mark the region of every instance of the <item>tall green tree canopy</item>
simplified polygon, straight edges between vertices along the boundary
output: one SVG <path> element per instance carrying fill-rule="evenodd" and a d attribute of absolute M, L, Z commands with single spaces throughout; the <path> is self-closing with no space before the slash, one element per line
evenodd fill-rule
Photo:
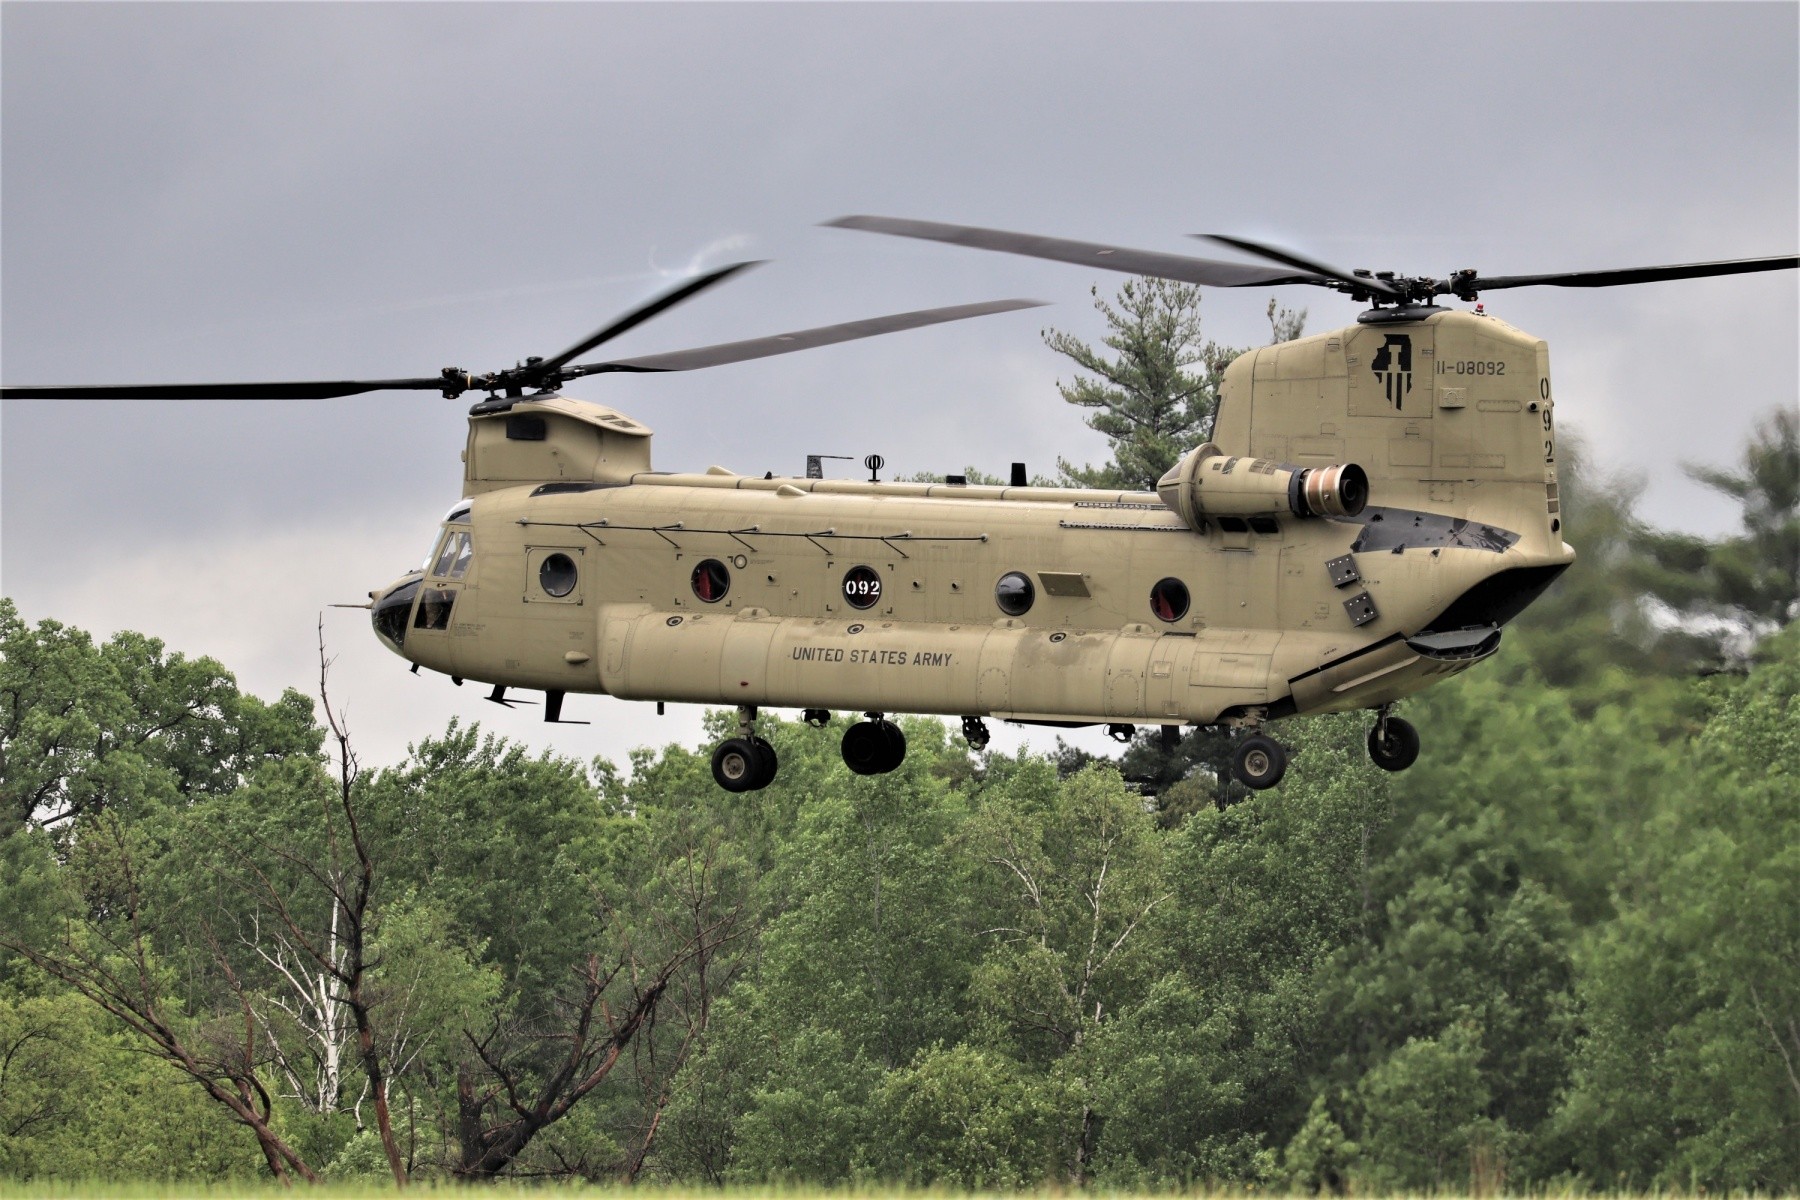
<path fill-rule="evenodd" d="M 1645 540 L 1648 549 L 1667 573 L 1661 595 L 1683 620 L 1713 634 L 1721 658 L 1742 657 L 1742 645 L 1800 618 L 1800 412 L 1784 408 L 1765 416 L 1744 446 L 1736 470 L 1688 464 L 1688 475 L 1740 503 L 1741 533 L 1715 541 L 1684 534 L 1650 533 Z"/>
<path fill-rule="evenodd" d="M 313 725 L 311 700 L 290 689 L 272 706 L 239 691 L 233 677 L 216 660 L 168 653 L 162 641 L 126 631 L 97 646 L 88 634 L 51 620 L 26 624 L 10 599 L 0 598 L 0 807 L 0 837 L 30 824 L 56 829 L 64 837 L 77 820 L 116 807 L 175 804 L 235 789 L 264 761 L 318 752 L 322 735 Z"/>
<path fill-rule="evenodd" d="M 1114 460 L 1100 467 L 1080 466 L 1058 459 L 1063 481 L 1072 486 L 1150 490 L 1185 451 L 1205 438 L 1216 410 L 1220 375 L 1237 352 L 1202 338 L 1199 286 L 1155 278 L 1135 278 L 1126 280 L 1113 301 L 1100 296 L 1097 285 L 1090 290 L 1109 331 L 1102 343 L 1114 353 L 1110 356 L 1067 332 L 1051 329 L 1042 333 L 1046 345 L 1069 358 L 1083 374 L 1057 386 L 1066 402 L 1088 410 L 1086 424 L 1109 438 Z"/>

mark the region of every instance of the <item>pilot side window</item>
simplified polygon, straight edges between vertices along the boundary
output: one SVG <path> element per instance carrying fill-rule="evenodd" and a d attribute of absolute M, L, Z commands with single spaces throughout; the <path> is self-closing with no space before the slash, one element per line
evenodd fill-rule
<path fill-rule="evenodd" d="M 466 575 L 472 560 L 472 542 L 470 532 L 465 529 L 453 529 L 446 537 L 430 573 L 438 578 L 461 579 Z"/>

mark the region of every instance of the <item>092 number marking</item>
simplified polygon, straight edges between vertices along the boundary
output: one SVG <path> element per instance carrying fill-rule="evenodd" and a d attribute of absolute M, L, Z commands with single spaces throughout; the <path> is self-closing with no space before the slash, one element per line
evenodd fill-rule
<path fill-rule="evenodd" d="M 1502 361 L 1458 360 L 1438 363 L 1438 374 L 1443 375 L 1452 374 L 1460 376 L 1476 375 L 1481 376 L 1505 376 L 1506 363 Z"/>

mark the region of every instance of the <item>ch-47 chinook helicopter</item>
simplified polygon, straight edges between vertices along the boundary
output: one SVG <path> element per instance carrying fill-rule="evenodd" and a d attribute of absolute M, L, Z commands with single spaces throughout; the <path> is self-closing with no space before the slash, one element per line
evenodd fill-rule
<path fill-rule="evenodd" d="M 850 216 L 829 224 L 1217 286 L 1321 285 L 1371 305 L 1351 327 L 1246 353 L 1226 370 L 1214 433 L 1145 493 L 1029 487 L 1016 466 L 1012 486 L 854 481 L 651 471 L 650 429 L 613 409 L 559 394 L 562 384 L 590 374 L 694 369 L 1035 304 L 1019 300 L 932 310 L 675 353 L 578 365 L 575 358 L 743 268 L 739 263 L 687 282 L 559 354 L 481 376 L 450 367 L 434 377 L 362 381 L 0 388 L 4 398 L 322 398 L 393 389 L 488 393 L 469 410 L 462 499 L 449 510 L 421 568 L 370 594 L 373 629 L 384 644 L 419 667 L 493 685 L 489 699 L 509 704 L 508 689 L 542 689 L 547 721 L 559 721 L 568 692 L 735 706 L 739 730 L 713 750 L 713 777 L 730 792 L 764 788 L 778 771 L 774 749 L 754 731 L 759 708 L 797 708 L 817 727 L 837 708 L 867 713 L 841 739 L 845 763 L 861 775 L 893 771 L 906 751 L 892 712 L 956 715 L 971 746 L 987 744 L 986 718 L 1061 726 L 1104 725 L 1124 739 L 1138 726 L 1225 726 L 1239 731 L 1232 772 L 1251 789 L 1276 785 L 1287 755 L 1264 727 L 1281 717 L 1364 708 L 1376 713 L 1367 748 L 1378 766 L 1401 771 L 1418 757 L 1419 734 L 1391 711 L 1396 701 L 1494 654 L 1504 626 L 1574 561 L 1562 539 L 1547 344 L 1490 316 L 1438 307 L 1434 299 L 1530 285 L 1598 287 L 1796 267 L 1796 256 L 1644 268 L 1483 278 L 1471 269 L 1438 279 L 1342 271 L 1257 242 L 1216 239 L 1276 265 L 1228 262 L 928 222 Z"/>

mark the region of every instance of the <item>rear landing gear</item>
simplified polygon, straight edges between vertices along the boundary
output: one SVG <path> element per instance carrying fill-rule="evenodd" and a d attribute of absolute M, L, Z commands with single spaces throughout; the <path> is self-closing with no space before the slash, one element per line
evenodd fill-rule
<path fill-rule="evenodd" d="M 969 747 L 976 752 L 984 751 L 991 739 L 990 731 L 982 719 L 974 716 L 964 716 L 962 720 L 962 734 Z"/>
<path fill-rule="evenodd" d="M 1385 705 L 1379 712 L 1376 724 L 1368 736 L 1368 752 L 1375 765 L 1390 772 L 1404 771 L 1417 760 L 1421 747 L 1420 735 L 1411 723 L 1399 717 L 1390 715 Z"/>
<path fill-rule="evenodd" d="M 753 706 L 739 706 L 739 735 L 722 741 L 713 752 L 711 766 L 715 782 L 726 791 L 737 793 L 759 790 L 769 785 L 775 778 L 779 764 L 775 751 L 770 743 L 754 733 L 756 710 Z"/>
<path fill-rule="evenodd" d="M 873 775 L 891 772 L 903 762 L 906 751 L 906 739 L 898 726 L 886 720 L 878 713 L 868 713 L 869 720 L 850 726 L 843 735 L 840 751 L 846 764 L 855 774 Z"/>
<path fill-rule="evenodd" d="M 1287 752 L 1281 744 L 1264 734 L 1254 733 L 1240 741 L 1233 754 L 1232 771 L 1237 780 L 1253 790 L 1264 790 L 1273 787 L 1281 781 L 1287 767 Z"/>

